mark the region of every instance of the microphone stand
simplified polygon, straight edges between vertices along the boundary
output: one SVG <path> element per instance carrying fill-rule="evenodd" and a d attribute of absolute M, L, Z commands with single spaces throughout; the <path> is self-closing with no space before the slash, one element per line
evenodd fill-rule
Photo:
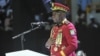
<path fill-rule="evenodd" d="M 24 35 L 34 30 L 39 29 L 40 25 L 37 26 L 37 27 L 30 29 L 19 34 L 11 38 L 14 39 L 15 39 L 21 36 L 21 47 L 23 51 L 24 49 L 24 42 L 25 38 L 24 40 Z"/>

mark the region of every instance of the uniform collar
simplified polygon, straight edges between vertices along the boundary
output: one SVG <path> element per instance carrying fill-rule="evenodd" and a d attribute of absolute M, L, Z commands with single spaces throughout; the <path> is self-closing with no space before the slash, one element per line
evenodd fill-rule
<path fill-rule="evenodd" d="M 69 24 L 69 22 L 66 18 L 64 19 L 63 20 L 60 24 L 54 24 L 57 26 L 61 26 L 65 24 Z"/>

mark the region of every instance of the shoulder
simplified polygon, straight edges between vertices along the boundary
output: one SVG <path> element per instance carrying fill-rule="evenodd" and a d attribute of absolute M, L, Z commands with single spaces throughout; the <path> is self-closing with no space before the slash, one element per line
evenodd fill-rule
<path fill-rule="evenodd" d="M 64 28 L 71 29 L 75 28 L 74 24 L 70 22 L 68 23 L 63 25 Z"/>

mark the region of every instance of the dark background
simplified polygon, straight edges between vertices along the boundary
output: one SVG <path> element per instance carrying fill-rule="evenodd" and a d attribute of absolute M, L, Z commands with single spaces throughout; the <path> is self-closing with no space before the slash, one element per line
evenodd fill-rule
<path fill-rule="evenodd" d="M 14 13 L 13 11 L 14 15 L 13 13 L 14 18 L 13 23 L 14 21 L 13 25 L 14 31 L 13 32 L 14 34 L 12 35 L 16 35 L 28 30 L 32 28 L 30 23 L 33 22 L 34 22 L 34 15 L 37 14 L 43 13 L 48 16 L 47 13 L 47 12 L 42 1 L 43 0 L 23 0 L 25 1 L 21 0 L 14 0 L 13 2 L 13 6 L 12 6 Z M 48 54 L 49 53 L 47 49 L 45 47 L 45 43 L 46 41 L 49 37 L 49 31 L 47 31 L 43 29 L 38 29 L 36 30 L 35 30 L 29 33 L 24 35 L 25 40 L 24 45 L 24 49 L 31 49 L 31 50 L 39 52 L 46 53 Z M 21 41 L 20 37 L 15 39 L 14 40 L 14 50 L 21 50 L 21 42 L 19 41 Z M 44 16 L 43 21 L 47 20 Z"/>

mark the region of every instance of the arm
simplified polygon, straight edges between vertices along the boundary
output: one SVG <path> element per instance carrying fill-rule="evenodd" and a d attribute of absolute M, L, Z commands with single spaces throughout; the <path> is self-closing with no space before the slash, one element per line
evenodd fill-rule
<path fill-rule="evenodd" d="M 50 46 L 54 43 L 54 39 L 53 39 L 50 37 L 47 41 L 45 45 L 46 48 L 50 49 Z"/>
<path fill-rule="evenodd" d="M 65 53 L 67 54 L 65 55 L 68 55 L 77 49 L 78 45 L 77 41 L 77 37 L 76 30 L 73 25 L 69 25 L 71 26 L 67 26 L 69 27 L 64 29 L 64 34 L 63 32 L 65 39 L 68 41 L 65 41 L 69 44 L 68 45 L 65 49 L 61 50 Z"/>
<path fill-rule="evenodd" d="M 50 36 L 45 45 L 46 48 L 50 49 L 50 47 L 53 43 L 54 44 L 55 39 L 54 41 L 53 36 L 53 27 L 51 30 Z"/>

